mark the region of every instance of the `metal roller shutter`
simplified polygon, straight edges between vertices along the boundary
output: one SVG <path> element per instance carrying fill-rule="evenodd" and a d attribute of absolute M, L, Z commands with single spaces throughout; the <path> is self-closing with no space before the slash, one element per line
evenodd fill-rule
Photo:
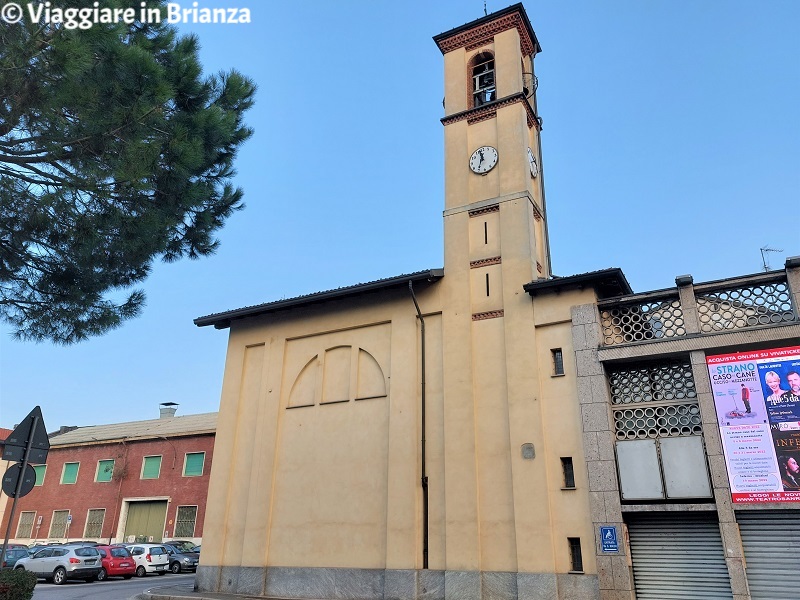
<path fill-rule="evenodd" d="M 628 527 L 637 600 L 678 600 L 733 599 L 716 514 L 692 513 L 630 514 L 625 517 Z"/>
<path fill-rule="evenodd" d="M 781 600 L 800 599 L 800 567 L 798 561 L 800 554 L 800 511 L 779 511 L 737 512 L 737 516 L 746 560 L 746 572 L 753 600 Z"/>

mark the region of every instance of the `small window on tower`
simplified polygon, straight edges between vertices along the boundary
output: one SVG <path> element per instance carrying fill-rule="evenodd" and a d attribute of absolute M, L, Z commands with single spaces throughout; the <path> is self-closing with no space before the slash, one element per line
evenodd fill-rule
<path fill-rule="evenodd" d="M 472 70 L 473 84 L 473 106 L 478 107 L 495 100 L 496 94 L 494 64 L 493 56 L 489 53 L 481 53 L 475 57 L 474 66 Z"/>
<path fill-rule="evenodd" d="M 556 349 L 551 349 L 553 365 L 553 376 L 561 376 L 565 374 L 564 370 L 563 353 L 561 348 L 554 348 Z"/>
<path fill-rule="evenodd" d="M 570 554 L 571 567 L 570 572 L 575 573 L 582 573 L 583 569 L 582 554 L 581 549 L 580 538 L 568 538 L 568 542 Z"/>
<path fill-rule="evenodd" d="M 573 460 L 572 457 L 561 457 L 563 476 L 563 489 L 575 489 L 575 481 Z"/>

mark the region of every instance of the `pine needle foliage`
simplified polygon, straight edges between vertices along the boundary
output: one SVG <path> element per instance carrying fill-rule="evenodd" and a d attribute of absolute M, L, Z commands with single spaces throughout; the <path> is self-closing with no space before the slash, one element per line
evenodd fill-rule
<path fill-rule="evenodd" d="M 60 25 L 0 24 L 0 317 L 10 323 L 19 339 L 70 344 L 107 332 L 140 313 L 146 299 L 143 290 L 134 288 L 146 279 L 154 262 L 212 255 L 219 243 L 215 235 L 232 213 L 243 208 L 242 190 L 232 184 L 237 149 L 253 134 L 242 118 L 254 101 L 255 85 L 236 70 L 204 77 L 198 55 L 198 40 L 193 36 L 180 36 L 167 23 L 95 24 L 88 30 L 68 29 Z M 139 1 L 111 0 L 102 6 L 139 8 Z M 61 2 L 62 7 L 85 5 L 78 0 Z"/>

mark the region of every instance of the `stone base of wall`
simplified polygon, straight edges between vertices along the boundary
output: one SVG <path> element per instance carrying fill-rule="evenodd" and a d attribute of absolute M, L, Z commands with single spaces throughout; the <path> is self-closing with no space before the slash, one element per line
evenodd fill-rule
<path fill-rule="evenodd" d="M 232 593 L 253 597 L 307 600 L 540 600 L 597 600 L 600 596 L 597 575 L 533 573 L 416 570 L 348 569 L 344 568 L 234 567 L 201 566 L 196 573 L 195 588 L 199 592 Z"/>

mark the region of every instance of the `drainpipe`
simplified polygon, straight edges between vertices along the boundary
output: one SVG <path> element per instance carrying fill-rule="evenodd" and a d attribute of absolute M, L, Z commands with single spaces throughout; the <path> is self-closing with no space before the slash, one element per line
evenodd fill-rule
<path fill-rule="evenodd" d="M 127 473 L 128 463 L 128 447 L 125 441 L 128 437 L 124 437 L 118 441 L 123 446 L 123 454 L 118 458 L 123 458 L 123 463 L 118 472 L 119 476 L 117 499 L 115 504 L 114 513 L 112 517 L 112 521 L 109 538 L 109 545 L 112 545 L 112 537 L 116 537 L 116 529 L 120 525 L 117 523 L 118 511 L 120 510 L 121 492 L 123 480 Z M 122 540 L 118 543 L 125 543 L 123 532 Z M 116 467 L 116 460 L 115 462 L 115 469 Z"/>
<path fill-rule="evenodd" d="M 423 569 L 428 569 L 429 524 L 428 511 L 429 506 L 428 493 L 428 480 L 426 468 L 426 403 L 425 352 L 426 346 L 425 323 L 416 298 L 413 288 L 413 283 L 409 280 L 409 288 L 421 326 L 421 428 L 422 432 L 421 439 L 421 480 L 423 499 Z"/>

